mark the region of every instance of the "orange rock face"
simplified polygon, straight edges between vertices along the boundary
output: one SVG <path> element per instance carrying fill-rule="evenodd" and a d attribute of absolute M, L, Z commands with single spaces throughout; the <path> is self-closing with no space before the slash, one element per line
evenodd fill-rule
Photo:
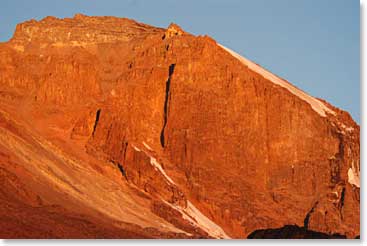
<path fill-rule="evenodd" d="M 208 36 L 192 36 L 173 23 L 165 30 L 126 19 L 77 15 L 73 18 L 59 19 L 50 16 L 40 21 L 29 21 L 18 25 L 14 36 L 9 42 L 0 44 L 0 159 L 4 164 L 0 170 L 1 192 L 8 206 L 0 205 L 0 214 L 7 214 L 7 219 L 2 220 L 2 237 L 66 237 L 89 238 L 99 237 L 168 238 L 245 238 L 254 231 L 293 225 L 325 235 L 341 234 L 351 239 L 359 235 L 360 149 L 359 136 L 360 128 L 348 114 L 319 99 L 314 98 L 222 46 Z M 57 224 L 52 232 L 43 234 L 32 224 L 17 224 L 18 232 L 13 232 L 12 214 L 23 220 L 33 211 L 29 208 L 38 208 L 35 220 Z M 67 224 L 70 217 L 81 222 Z M 6 187 L 23 187 L 16 192 Z"/>

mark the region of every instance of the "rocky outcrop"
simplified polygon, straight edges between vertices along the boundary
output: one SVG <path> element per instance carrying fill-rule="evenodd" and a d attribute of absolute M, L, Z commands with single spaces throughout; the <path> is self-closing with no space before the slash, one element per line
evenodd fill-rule
<path fill-rule="evenodd" d="M 40 45 L 50 44 L 54 46 L 63 46 L 68 45 L 75 46 L 79 46 L 102 43 L 111 43 L 122 41 L 129 41 L 138 37 L 142 37 L 162 31 L 163 29 L 157 28 L 125 18 L 107 17 L 91 17 L 81 14 L 77 14 L 72 18 L 61 19 L 49 16 L 40 21 L 32 20 L 17 25 L 14 35 L 10 41 L 20 46 L 26 46 L 32 43 L 36 43 Z"/>
<path fill-rule="evenodd" d="M 359 182 L 360 158 L 359 127 L 347 113 L 334 107 L 321 99 L 316 99 L 206 36 L 192 36 L 173 23 L 166 29 L 156 28 L 130 20 L 111 17 L 90 17 L 78 15 L 73 18 L 60 19 L 48 17 L 40 21 L 31 21 L 18 25 L 14 37 L 2 47 L 0 85 L 8 93 L 15 91 L 27 101 L 34 113 L 45 112 L 45 107 L 54 109 L 56 115 L 65 111 L 74 111 L 65 129 L 70 129 L 65 135 L 75 141 L 82 141 L 86 155 L 110 165 L 123 183 L 135 192 L 140 192 L 154 201 L 148 206 L 155 214 L 197 237 L 244 238 L 256 230 L 270 228 L 281 228 L 286 225 L 295 225 L 306 230 L 332 235 L 337 233 L 352 238 L 359 235 Z"/>
<path fill-rule="evenodd" d="M 179 35 L 183 35 L 185 33 L 177 24 L 171 23 L 167 29 L 163 37 L 163 39 L 168 38 L 169 38 Z"/>

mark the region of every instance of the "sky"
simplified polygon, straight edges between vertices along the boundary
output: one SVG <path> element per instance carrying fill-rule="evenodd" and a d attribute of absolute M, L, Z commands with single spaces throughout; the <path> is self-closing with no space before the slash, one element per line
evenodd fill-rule
<path fill-rule="evenodd" d="M 289 81 L 314 97 L 322 98 L 334 105 L 349 112 L 355 121 L 360 122 L 360 0 L 354 0 L 183 0 L 54 0 L 2 0 L 0 11 L 0 42 L 8 40 L 13 34 L 16 24 L 31 19 L 40 20 L 46 16 L 71 17 L 77 13 L 82 13 L 87 15 L 128 17 L 155 26 L 166 27 L 172 22 L 181 26 L 185 31 L 198 35 L 208 35 L 214 38 L 218 42 L 266 68 L 275 74 Z"/>

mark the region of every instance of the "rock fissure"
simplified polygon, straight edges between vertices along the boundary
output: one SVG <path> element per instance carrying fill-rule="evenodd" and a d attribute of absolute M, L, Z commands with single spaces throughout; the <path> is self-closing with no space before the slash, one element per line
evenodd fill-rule
<path fill-rule="evenodd" d="M 124 177 L 126 180 L 127 181 L 128 181 L 126 172 L 122 165 L 120 164 L 122 163 L 117 163 L 117 165 L 121 173 Z"/>
<path fill-rule="evenodd" d="M 127 182 L 128 180 L 125 168 L 123 166 L 121 163 L 113 160 L 110 160 L 111 163 L 117 167 L 122 175 L 126 180 Z"/>
<path fill-rule="evenodd" d="M 170 98 L 170 94 L 171 78 L 173 74 L 175 68 L 175 64 L 171 64 L 169 67 L 169 69 L 168 78 L 166 82 L 165 99 L 164 104 L 164 108 L 163 125 L 161 133 L 160 140 L 162 148 L 164 148 L 166 143 L 165 134 L 165 130 L 167 123 L 169 106 Z"/>
<path fill-rule="evenodd" d="M 343 220 L 343 211 L 345 196 L 345 188 L 344 186 L 341 192 L 339 204 L 339 211 L 341 220 Z"/>
<path fill-rule="evenodd" d="M 92 133 L 93 138 L 96 130 L 97 124 L 98 126 L 101 110 L 102 109 L 98 109 L 96 112 L 95 120 Z"/>
<path fill-rule="evenodd" d="M 309 222 L 311 214 L 313 213 L 315 209 L 318 204 L 318 201 L 316 201 L 312 207 L 306 215 L 305 219 L 304 220 L 304 227 L 307 231 L 308 230 Z"/>

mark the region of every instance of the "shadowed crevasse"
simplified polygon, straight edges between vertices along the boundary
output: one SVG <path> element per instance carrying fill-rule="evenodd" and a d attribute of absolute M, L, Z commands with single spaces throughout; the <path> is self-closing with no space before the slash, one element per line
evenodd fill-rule
<path fill-rule="evenodd" d="M 92 136 L 94 136 L 96 128 L 98 124 L 100 116 L 101 110 L 102 109 L 98 109 L 96 113 L 95 123 L 94 124 L 93 129 Z"/>
<path fill-rule="evenodd" d="M 160 138 L 161 145 L 164 149 L 166 141 L 165 140 L 165 128 L 167 124 L 168 112 L 169 103 L 170 99 L 170 90 L 171 78 L 174 71 L 175 65 L 176 64 L 171 64 L 169 67 L 169 73 L 168 78 L 166 82 L 166 89 L 164 106 L 164 110 L 163 125 Z"/>
<path fill-rule="evenodd" d="M 314 211 L 315 207 L 318 205 L 318 201 L 315 202 L 315 203 L 307 214 L 304 220 L 304 228 L 307 230 L 308 229 L 309 221 L 311 215 Z"/>

